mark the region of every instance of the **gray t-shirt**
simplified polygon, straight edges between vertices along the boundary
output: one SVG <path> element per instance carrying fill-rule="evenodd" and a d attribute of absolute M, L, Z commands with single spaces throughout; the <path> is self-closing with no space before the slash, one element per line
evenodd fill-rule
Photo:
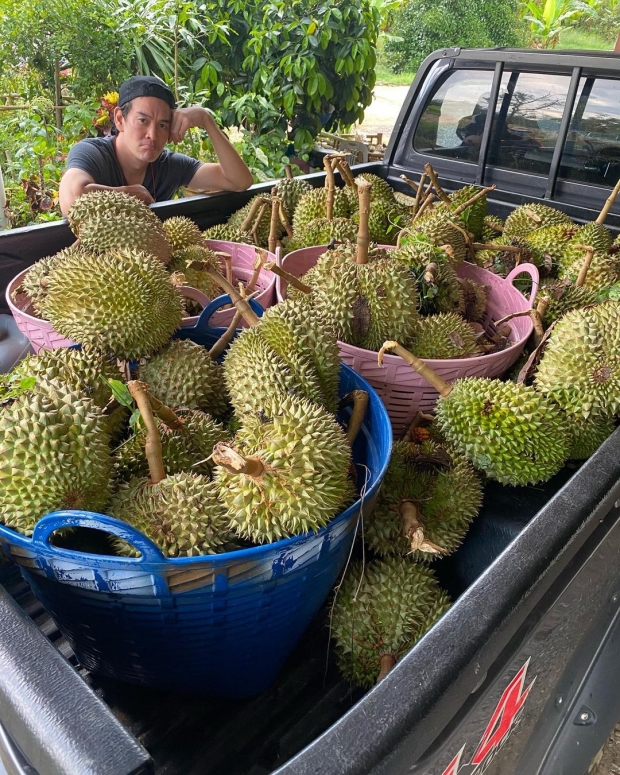
<path fill-rule="evenodd" d="M 113 187 L 119 187 L 126 184 L 114 150 L 113 136 L 84 139 L 72 147 L 67 158 L 66 169 L 78 168 L 90 175 L 96 183 Z M 202 163 L 188 156 L 164 149 L 158 159 L 147 167 L 143 185 L 158 202 L 169 200 L 179 188 L 189 183 Z"/>

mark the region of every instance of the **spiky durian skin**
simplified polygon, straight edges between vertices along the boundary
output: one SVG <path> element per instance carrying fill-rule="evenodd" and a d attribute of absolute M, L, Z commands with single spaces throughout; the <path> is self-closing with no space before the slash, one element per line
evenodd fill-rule
<path fill-rule="evenodd" d="M 458 315 L 451 313 L 437 315 L 421 318 L 417 325 L 412 347 L 418 357 L 430 359 L 444 359 L 465 357 L 479 352 L 476 337 L 471 326 Z"/>
<path fill-rule="evenodd" d="M 357 176 L 371 183 L 370 196 L 371 203 L 377 203 L 381 202 L 390 205 L 394 205 L 395 201 L 394 192 L 389 183 L 377 175 L 370 173 L 362 173 Z M 359 208 L 359 197 L 357 187 L 350 186 L 346 186 L 343 190 L 348 200 L 352 212 L 356 212 Z"/>
<path fill-rule="evenodd" d="M 615 428 L 615 422 L 614 418 L 608 418 L 590 417 L 586 420 L 574 418 L 571 418 L 571 445 L 569 455 L 569 459 L 574 460 L 584 460 L 590 457 L 611 434 Z"/>
<path fill-rule="evenodd" d="M 172 285 L 164 266 L 150 254 L 127 251 L 114 251 L 103 255 L 93 255 L 86 259 L 76 253 L 55 265 L 48 277 L 48 287 L 42 310 L 57 331 L 66 337 L 122 359 L 132 360 L 149 354 L 164 345 L 182 322 L 183 304 L 180 294 Z"/>
<path fill-rule="evenodd" d="M 418 507 L 425 538 L 443 549 L 446 554 L 453 553 L 461 543 L 471 522 L 477 514 L 482 503 L 482 488 L 479 478 L 469 463 L 459 455 L 453 454 L 448 468 L 434 467 L 417 462 L 420 455 L 431 455 L 441 448 L 434 442 L 428 441 L 421 444 L 395 442 L 385 480 L 373 513 L 364 530 L 364 539 L 373 550 L 382 556 L 391 555 L 411 556 L 415 560 L 433 559 L 434 555 L 417 550 L 412 553 L 410 540 L 404 534 L 400 507 L 403 502 L 411 501 Z"/>
<path fill-rule="evenodd" d="M 542 285 L 537 296 L 537 302 L 544 300 L 549 303 L 542 318 L 544 324 L 548 326 L 567 312 L 573 309 L 581 308 L 593 304 L 597 298 L 596 291 L 583 287 L 576 286 L 568 280 L 562 280 Z"/>
<path fill-rule="evenodd" d="M 466 259 L 467 255 L 467 247 L 466 238 L 464 234 L 465 224 L 458 216 L 455 216 L 446 208 L 425 212 L 421 218 L 412 224 L 411 230 L 415 233 L 423 234 L 435 245 L 440 247 L 447 244 L 451 246 L 457 264 Z"/>
<path fill-rule="evenodd" d="M 305 375 L 305 382 L 316 381 L 320 391 L 315 399 L 329 411 L 337 411 L 340 361 L 338 344 L 335 333 L 329 324 L 313 307 L 308 298 L 296 300 L 287 300 L 267 310 L 261 319 L 260 326 L 263 337 L 266 342 L 289 367 L 294 374 Z"/>
<path fill-rule="evenodd" d="M 283 179 L 277 183 L 276 191 L 278 198 L 282 199 L 283 205 L 289 221 L 293 220 L 298 201 L 304 194 L 313 188 L 305 179 L 299 178 Z"/>
<path fill-rule="evenodd" d="M 561 270 L 565 270 L 572 264 L 578 263 L 582 264 L 586 254 L 583 246 L 594 248 L 595 254 L 606 254 L 612 245 L 612 239 L 611 234 L 607 228 L 603 225 L 595 222 L 590 222 L 578 228 L 566 247 L 563 256 L 560 257 L 559 264 Z"/>
<path fill-rule="evenodd" d="M 113 190 L 103 190 L 84 194 L 78 198 L 69 210 L 68 217 L 71 228 L 86 249 L 98 253 L 116 250 L 144 251 L 153 255 L 166 265 L 172 256 L 172 249 L 161 221 L 147 206 L 135 197 Z"/>
<path fill-rule="evenodd" d="M 347 218 L 336 218 L 330 221 L 326 218 L 318 218 L 307 225 L 302 232 L 286 240 L 285 249 L 287 253 L 300 248 L 327 244 L 333 239 L 339 242 L 356 240 L 358 228 L 355 222 Z"/>
<path fill-rule="evenodd" d="M 182 216 L 174 216 L 163 221 L 163 226 L 172 249 L 173 254 L 188 247 L 202 243 L 203 239 L 202 233 L 196 224 L 189 218 Z"/>
<path fill-rule="evenodd" d="M 268 244 L 270 230 L 271 208 L 271 204 L 269 204 L 264 212 L 256 229 L 255 234 L 255 241 L 257 245 L 266 248 Z M 246 219 L 256 199 L 266 199 L 271 201 L 271 197 L 265 194 L 261 194 L 255 196 L 241 208 L 231 215 L 228 222 L 229 226 L 242 231 L 241 227 Z M 252 231 L 261 208 L 255 213 L 255 219 L 248 229 Z M 208 239 L 214 239 L 210 235 Z"/>
<path fill-rule="evenodd" d="M 369 216 L 369 233 L 371 241 L 381 244 L 396 244 L 399 232 L 410 222 L 410 215 L 409 210 L 396 202 L 392 197 L 392 201 L 379 200 L 371 205 Z M 359 211 L 352 215 L 353 222 L 359 225 Z"/>
<path fill-rule="evenodd" d="M 340 670 L 347 679 L 364 688 L 371 688 L 379 676 L 382 656 L 390 655 L 398 662 L 446 611 L 450 605 L 448 597 L 441 589 L 432 571 L 426 566 L 398 557 L 372 562 L 365 567 L 360 563 L 354 564 L 347 573 L 335 599 L 330 623 Z"/>
<path fill-rule="evenodd" d="M 607 418 L 617 414 L 620 408 L 620 301 L 607 301 L 597 305 L 570 311 L 558 321 L 549 338 L 535 377 L 535 388 L 555 402 L 569 414 L 586 419 L 592 415 Z"/>
<path fill-rule="evenodd" d="M 484 228 L 484 220 L 487 215 L 488 205 L 486 195 L 477 200 L 464 211 L 461 215 L 466 227 L 469 232 L 473 233 L 476 239 L 481 238 Z M 454 209 L 467 202 L 481 190 L 476 186 L 470 185 L 454 191 L 448 195 Z"/>
<path fill-rule="evenodd" d="M 522 205 L 513 210 L 507 218 L 505 222 L 503 235 L 506 237 L 523 237 L 538 229 L 559 224 L 571 224 L 572 222 L 569 216 L 559 210 L 537 203 L 531 203 Z"/>
<path fill-rule="evenodd" d="M 88 258 L 88 252 L 79 246 L 71 246 L 53 255 L 45 257 L 34 264 L 28 271 L 24 277 L 21 284 L 21 289 L 29 296 L 38 315 L 41 312 L 42 304 L 47 292 L 47 278 L 54 265 L 68 256 L 74 255 L 78 253 Z"/>
<path fill-rule="evenodd" d="M 177 272 L 183 274 L 186 285 L 201 291 L 211 300 L 223 294 L 220 287 L 216 281 L 208 274 L 208 268 L 213 268 L 221 271 L 220 261 L 214 252 L 204 245 L 194 244 L 175 253 L 169 266 L 169 270 L 173 273 Z M 184 302 L 188 314 L 199 314 L 203 307 L 187 297 Z M 198 262 L 204 264 L 204 268 L 198 266 Z"/>
<path fill-rule="evenodd" d="M 153 486 L 148 479 L 134 479 L 120 487 L 113 497 L 108 510 L 111 516 L 129 523 L 156 543 L 166 557 L 187 557 L 214 554 L 225 550 L 225 545 L 230 538 L 229 521 L 224 507 L 219 498 L 217 488 L 207 477 L 191 473 L 181 473 L 167 477 Z M 127 546 L 127 554 L 134 554 Z"/>
<path fill-rule="evenodd" d="M 217 224 L 203 231 L 203 239 L 222 241 L 226 241 L 244 244 L 253 244 L 252 238 L 250 234 L 228 224 Z"/>
<path fill-rule="evenodd" d="M 483 229 L 481 235 L 481 241 L 486 243 L 491 242 L 495 239 L 500 236 L 503 231 L 504 225 L 504 221 L 499 217 L 491 215 L 487 215 L 484 219 Z"/>
<path fill-rule="evenodd" d="M 223 383 L 222 367 L 211 359 L 206 349 L 188 340 L 175 340 L 140 366 L 139 373 L 141 380 L 148 383 L 151 393 L 165 405 L 175 408 L 199 409 L 217 417 L 226 413 L 228 405 Z"/>
<path fill-rule="evenodd" d="M 620 274 L 620 268 L 616 258 L 605 253 L 599 252 L 594 252 L 585 280 L 583 287 L 594 292 L 598 292 L 616 283 Z M 563 264 L 558 271 L 558 276 L 563 279 L 567 279 L 576 282 L 583 265 L 585 256 L 585 251 L 578 251 L 582 254 L 570 264 Z"/>
<path fill-rule="evenodd" d="M 210 459 L 215 443 L 231 441 L 230 435 L 223 425 L 206 414 L 197 410 L 180 410 L 176 413 L 184 422 L 183 430 L 168 428 L 161 420 L 156 419 L 161 441 L 164 470 L 168 476 L 183 472 L 187 472 L 208 475 L 212 472 L 213 463 Z M 145 452 L 146 432 L 140 429 L 116 449 L 114 455 L 117 478 L 128 481 L 132 478 L 149 477 L 149 468 Z"/>
<path fill-rule="evenodd" d="M 298 202 L 293 221 L 293 230 L 294 234 L 301 233 L 310 222 L 318 218 L 322 218 L 326 217 L 327 189 L 323 188 L 314 188 L 302 195 Z M 347 197 L 343 191 L 335 188 L 334 195 L 333 218 L 348 218 L 350 214 L 350 208 Z"/>
<path fill-rule="evenodd" d="M 485 250 L 476 252 L 476 263 L 501 276 L 506 277 L 518 263 L 533 263 L 547 274 L 551 269 L 551 260 L 545 266 L 545 256 L 542 251 L 535 248 L 523 237 L 508 237 L 504 235 L 492 241 L 494 245 L 501 246 L 496 250 Z M 501 245 L 520 249 L 519 253 L 509 250 L 502 250 Z"/>
<path fill-rule="evenodd" d="M 234 528 L 239 535 L 261 544 L 318 529 L 324 526 L 352 500 L 353 489 L 347 474 L 351 461 L 351 452 L 344 433 L 332 415 L 316 404 L 290 396 L 265 403 L 261 415 L 247 415 L 235 438 L 234 448 L 245 457 L 259 457 L 265 468 L 260 478 L 230 472 L 220 466 L 215 467 L 214 477 Z"/>
<path fill-rule="evenodd" d="M 578 229 L 577 225 L 572 223 L 563 223 L 541 228 L 529 233 L 526 238 L 529 245 L 538 250 L 541 251 L 546 261 L 550 261 L 553 270 L 556 270 L 562 261 L 568 246 Z"/>
<path fill-rule="evenodd" d="M 525 485 L 546 481 L 558 471 L 567 459 L 569 448 L 569 423 L 553 403 L 531 387 L 520 384 L 471 377 L 455 381 L 449 395 L 440 399 L 437 405 L 437 420 L 441 431 L 449 443 L 477 468 L 481 470 L 490 478 L 504 484 Z"/>
<path fill-rule="evenodd" d="M 61 508 L 101 510 L 110 496 L 111 459 L 105 417 L 92 400 L 74 391 L 58 380 L 52 380 L 41 390 L 24 394 L 0 410 L 0 522 L 21 532 L 30 534 L 36 522 L 47 513 Z"/>

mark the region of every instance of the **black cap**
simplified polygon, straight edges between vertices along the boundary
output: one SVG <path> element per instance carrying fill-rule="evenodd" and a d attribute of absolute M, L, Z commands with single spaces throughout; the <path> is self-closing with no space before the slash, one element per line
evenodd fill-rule
<path fill-rule="evenodd" d="M 168 86 L 159 78 L 152 76 L 133 76 L 121 84 L 119 92 L 118 108 L 122 107 L 127 103 L 136 98 L 141 97 L 155 97 L 164 101 L 174 110 L 176 106 L 175 100 L 172 92 Z"/>

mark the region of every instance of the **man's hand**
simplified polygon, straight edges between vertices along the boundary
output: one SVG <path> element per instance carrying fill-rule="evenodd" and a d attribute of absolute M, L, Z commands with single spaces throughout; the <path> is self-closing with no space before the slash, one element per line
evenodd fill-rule
<path fill-rule="evenodd" d="M 137 198 L 147 205 L 153 204 L 156 201 L 145 187 L 139 184 L 133 184 L 120 187 L 117 190 Z"/>
<path fill-rule="evenodd" d="M 199 106 L 192 106 L 194 107 L 179 108 L 173 111 L 172 121 L 169 138 L 170 142 L 175 143 L 181 142 L 184 138 L 187 131 L 194 127 L 200 127 L 204 129 L 208 129 L 208 122 L 213 120 L 208 110 Z"/>

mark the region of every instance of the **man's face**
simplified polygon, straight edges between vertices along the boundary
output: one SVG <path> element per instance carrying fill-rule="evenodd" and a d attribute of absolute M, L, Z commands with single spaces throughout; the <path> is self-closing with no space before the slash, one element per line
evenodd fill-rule
<path fill-rule="evenodd" d="M 138 97 L 132 101 L 128 115 L 124 118 L 120 109 L 115 109 L 115 119 L 117 127 L 123 138 L 123 144 L 136 158 L 145 163 L 153 162 L 158 158 L 168 141 L 172 117 L 172 110 L 167 103 L 157 97 Z"/>

